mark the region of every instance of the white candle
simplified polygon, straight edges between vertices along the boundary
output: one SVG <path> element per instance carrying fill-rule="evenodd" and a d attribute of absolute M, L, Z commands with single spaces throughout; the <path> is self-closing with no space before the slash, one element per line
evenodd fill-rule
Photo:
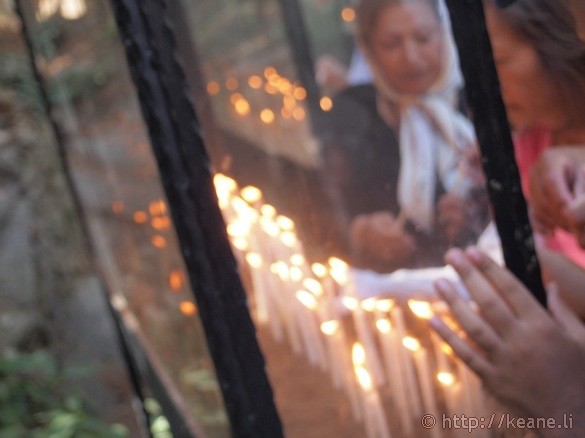
<path fill-rule="evenodd" d="M 378 392 L 374 389 L 372 380 L 368 371 L 364 367 L 357 366 L 355 369 L 356 375 L 362 389 L 362 394 L 364 406 L 364 421 L 368 438 L 390 438 L 391 436 L 387 423 L 386 417 L 384 412 Z"/>

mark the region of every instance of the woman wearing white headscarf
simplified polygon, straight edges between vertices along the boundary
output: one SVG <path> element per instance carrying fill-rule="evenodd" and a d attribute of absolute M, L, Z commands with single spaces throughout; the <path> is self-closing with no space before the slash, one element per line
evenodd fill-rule
<path fill-rule="evenodd" d="M 324 166 L 337 215 L 343 218 L 342 231 L 346 233 L 345 256 L 355 265 L 386 272 L 401 267 L 440 264 L 442 254 L 454 236 L 446 236 L 443 227 L 453 213 L 461 213 L 465 200 L 473 185 L 463 158 L 473 154 L 475 139 L 471 123 L 457 110 L 462 84 L 447 16 L 442 2 L 435 0 L 362 0 L 357 7 L 357 40 L 372 70 L 375 84 L 350 88 L 335 98 L 327 133 L 324 137 Z M 441 196 L 445 207 L 442 212 L 436 208 Z M 470 234 L 461 229 L 459 235 L 469 239 Z"/>

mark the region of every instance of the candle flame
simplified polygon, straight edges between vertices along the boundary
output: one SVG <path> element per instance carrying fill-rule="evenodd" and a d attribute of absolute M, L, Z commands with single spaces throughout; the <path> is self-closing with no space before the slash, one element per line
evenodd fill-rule
<path fill-rule="evenodd" d="M 330 111 L 333 107 L 333 102 L 331 98 L 326 96 L 320 99 L 320 106 L 322 110 L 326 112 Z"/>
<path fill-rule="evenodd" d="M 374 298 L 369 298 L 365 300 L 363 300 L 360 304 L 361 308 L 366 311 L 369 312 L 373 312 L 376 308 L 376 299 Z"/>
<path fill-rule="evenodd" d="M 297 242 L 297 240 L 296 236 L 293 232 L 289 231 L 285 231 L 281 233 L 280 238 L 281 242 L 286 246 L 290 248 L 294 247 Z"/>
<path fill-rule="evenodd" d="M 376 326 L 379 331 L 384 334 L 386 334 L 390 333 L 392 329 L 392 325 L 390 321 L 387 319 L 378 319 L 376 322 Z"/>
<path fill-rule="evenodd" d="M 304 290 L 300 290 L 296 293 L 296 297 L 301 304 L 310 310 L 314 310 L 316 309 L 318 304 L 317 300 L 314 295 L 313 295 L 309 292 Z"/>
<path fill-rule="evenodd" d="M 292 264 L 297 266 L 301 266 L 305 264 L 305 259 L 303 255 L 299 254 L 293 254 L 290 258 L 290 260 Z"/>
<path fill-rule="evenodd" d="M 267 79 L 268 78 L 273 75 L 277 74 L 277 72 L 275 68 L 271 66 L 269 66 L 264 69 L 264 75 Z"/>
<path fill-rule="evenodd" d="M 68 20 L 75 20 L 80 18 L 87 13 L 87 8 L 85 0 L 62 0 L 60 10 L 61 15 Z"/>
<path fill-rule="evenodd" d="M 304 120 L 306 116 L 306 112 L 304 108 L 300 107 L 295 107 L 292 112 L 292 116 L 294 120 L 299 121 L 300 121 Z"/>
<path fill-rule="evenodd" d="M 293 95 L 295 98 L 296 99 L 301 101 L 305 99 L 307 95 L 306 90 L 302 87 L 295 87 L 294 92 L 293 90 Z"/>
<path fill-rule="evenodd" d="M 256 89 L 256 90 L 261 88 L 263 84 L 263 81 L 261 77 L 256 75 L 253 76 L 252 76 L 248 79 L 248 83 L 251 88 Z"/>
<path fill-rule="evenodd" d="M 276 237 L 280 234 L 280 229 L 276 223 L 269 219 L 263 216 L 260 220 L 260 224 L 262 228 L 263 231 L 268 235 L 272 237 Z"/>
<path fill-rule="evenodd" d="M 252 268 L 257 269 L 261 267 L 262 265 L 262 258 L 260 254 L 256 253 L 248 253 L 245 258 L 248 263 Z"/>
<path fill-rule="evenodd" d="M 261 200 L 263 195 L 261 191 L 261 190 L 256 187 L 252 186 L 245 186 L 241 191 L 241 196 L 245 201 L 249 203 L 253 203 L 257 202 Z"/>
<path fill-rule="evenodd" d="M 447 344 L 443 342 L 442 344 L 441 342 L 441 348 L 444 353 L 451 356 L 455 353 L 454 352 L 450 345 Z"/>
<path fill-rule="evenodd" d="M 163 217 L 155 217 L 151 220 L 151 224 L 152 228 L 158 231 L 161 231 L 169 229 L 170 227 L 171 222 L 169 218 L 165 216 L 161 216 Z"/>
<path fill-rule="evenodd" d="M 320 298 L 323 294 L 323 288 L 320 282 L 312 278 L 305 278 L 303 281 L 303 286 L 309 290 L 312 294 Z"/>
<path fill-rule="evenodd" d="M 197 308 L 195 304 L 193 302 L 187 301 L 182 301 L 179 306 L 180 311 L 186 316 L 192 316 L 197 312 Z"/>
<path fill-rule="evenodd" d="M 342 298 L 342 303 L 348 310 L 352 311 L 356 310 L 359 306 L 359 302 L 360 301 L 353 297 L 350 297 L 346 296 Z"/>
<path fill-rule="evenodd" d="M 120 200 L 117 200 L 112 203 L 112 211 L 117 214 L 121 213 L 123 211 L 124 207 L 124 203 Z"/>
<path fill-rule="evenodd" d="M 291 231 L 294 229 L 295 225 L 291 218 L 281 215 L 280 215 L 276 218 L 276 222 L 281 229 L 285 231 Z"/>
<path fill-rule="evenodd" d="M 237 237 L 233 239 L 233 246 L 237 249 L 241 251 L 247 251 L 249 248 L 249 244 L 247 240 L 245 238 L 241 237 Z"/>
<path fill-rule="evenodd" d="M 245 116 L 249 114 L 251 110 L 250 104 L 249 103 L 246 99 L 242 98 L 238 100 L 237 100 L 234 105 L 236 113 L 242 116 Z"/>
<path fill-rule="evenodd" d="M 167 245 L 167 241 L 164 237 L 159 235 L 156 235 L 151 238 L 151 241 L 152 245 L 158 249 L 162 249 L 166 247 Z"/>
<path fill-rule="evenodd" d="M 342 9 L 341 16 L 344 22 L 353 22 L 356 18 L 356 13 L 354 9 L 350 7 L 346 7 Z"/>
<path fill-rule="evenodd" d="M 347 262 L 344 261 L 336 257 L 330 257 L 328 260 L 329 266 L 334 269 L 340 269 L 347 270 L 349 266 L 348 266 Z"/>
<path fill-rule="evenodd" d="M 170 288 L 174 291 L 178 291 L 182 288 L 183 284 L 183 274 L 181 270 L 172 270 L 169 276 L 169 284 Z"/>
<path fill-rule="evenodd" d="M 421 347 L 420 343 L 417 339 L 413 337 L 408 336 L 404 338 L 402 342 L 404 347 L 411 351 L 415 352 L 419 350 Z"/>
<path fill-rule="evenodd" d="M 330 321 L 323 322 L 320 327 L 322 332 L 326 335 L 331 336 L 336 333 L 339 327 L 339 322 L 336 320 L 328 320 Z"/>
<path fill-rule="evenodd" d="M 250 231 L 250 225 L 248 222 L 237 220 L 227 226 L 227 232 L 229 236 L 236 238 L 244 238 L 248 236 Z"/>
<path fill-rule="evenodd" d="M 456 380 L 454 375 L 452 373 L 448 372 L 439 372 L 437 375 L 437 380 L 442 384 L 445 386 L 453 386 Z"/>
<path fill-rule="evenodd" d="M 319 278 L 323 278 L 327 276 L 328 270 L 326 266 L 320 263 L 312 263 L 311 268 L 312 272 Z"/>
<path fill-rule="evenodd" d="M 262 215 L 263 216 L 267 218 L 274 218 L 276 215 L 276 210 L 272 205 L 268 204 L 263 204 L 260 210 Z"/>
<path fill-rule="evenodd" d="M 412 300 L 408 300 L 408 305 L 412 312 L 418 317 L 422 319 L 428 320 L 432 318 L 434 314 L 430 303 L 424 301 L 414 300 L 410 299 Z"/>
<path fill-rule="evenodd" d="M 227 89 L 231 91 L 235 91 L 238 88 L 239 84 L 238 80 L 234 77 L 231 77 L 227 79 L 225 84 Z"/>
<path fill-rule="evenodd" d="M 146 212 L 142 211 L 136 211 L 133 215 L 133 219 L 135 223 L 140 224 L 146 223 L 148 220 L 148 216 Z"/>
<path fill-rule="evenodd" d="M 214 95 L 218 94 L 220 90 L 220 86 L 218 82 L 214 81 L 210 81 L 207 85 L 207 90 L 208 94 L 213 95 Z"/>
<path fill-rule="evenodd" d="M 148 208 L 149 212 L 152 216 L 161 216 L 165 214 L 167 210 L 166 203 L 162 200 L 155 200 L 150 203 Z"/>
<path fill-rule="evenodd" d="M 347 271 L 343 269 L 335 268 L 330 271 L 330 273 L 331 277 L 340 285 L 342 286 L 348 283 L 348 278 Z"/>
<path fill-rule="evenodd" d="M 279 276 L 282 281 L 288 281 L 289 279 L 289 270 L 287 265 L 285 262 L 279 261 L 280 262 L 273 263 L 271 266 L 271 272 Z"/>
<path fill-rule="evenodd" d="M 352 361 L 355 367 L 364 366 L 366 362 L 366 355 L 365 350 L 362 344 L 358 342 L 355 342 L 352 347 Z"/>
<path fill-rule="evenodd" d="M 357 377 L 358 381 L 360 385 L 363 389 L 365 391 L 371 391 L 373 388 L 373 383 L 370 374 L 365 368 L 361 367 L 356 367 L 355 369 L 355 373 Z"/>
<path fill-rule="evenodd" d="M 270 124 L 274 122 L 275 118 L 275 115 L 273 111 L 269 109 L 265 109 L 261 111 L 260 116 L 261 121 L 266 124 Z"/>
<path fill-rule="evenodd" d="M 384 299 L 380 300 L 376 300 L 376 309 L 382 312 L 389 312 L 393 307 L 395 303 L 396 302 L 392 299 Z"/>
<path fill-rule="evenodd" d="M 301 269 L 300 268 L 296 266 L 292 266 L 289 270 L 290 277 L 291 281 L 296 282 L 300 282 L 303 277 L 303 273 Z"/>

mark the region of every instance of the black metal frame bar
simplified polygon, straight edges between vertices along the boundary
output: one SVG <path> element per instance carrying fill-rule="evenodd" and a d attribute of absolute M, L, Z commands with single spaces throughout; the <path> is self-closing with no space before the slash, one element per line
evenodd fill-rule
<path fill-rule="evenodd" d="M 451 17 L 453 32 L 458 48 L 461 67 L 465 80 L 467 98 L 473 114 L 473 119 L 481 151 L 483 165 L 494 216 L 502 244 L 506 265 L 527 287 L 539 302 L 546 306 L 546 295 L 542 281 L 540 267 L 536 256 L 533 237 L 514 154 L 514 150 L 505 108 L 501 96 L 499 83 L 495 67 L 489 38 L 486 27 L 482 0 L 446 0 Z"/>

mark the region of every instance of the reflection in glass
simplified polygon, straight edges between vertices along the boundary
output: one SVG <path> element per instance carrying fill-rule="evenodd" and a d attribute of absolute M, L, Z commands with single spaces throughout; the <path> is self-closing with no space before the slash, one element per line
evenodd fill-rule
<path fill-rule="evenodd" d="M 303 90 L 311 87 L 299 81 L 301 66 L 295 64 L 299 41 L 287 38 L 284 21 L 291 16 L 279 12 L 276 1 L 183 3 L 196 53 L 183 53 L 199 71 L 206 96 L 194 96 L 200 111 L 206 98 L 214 109 L 214 140 L 207 143 L 216 168 L 215 185 L 233 249 L 239 261 L 287 436 L 439 436 L 447 431 L 425 431 L 419 422 L 423 414 L 453 413 L 482 416 L 489 409 L 478 380 L 427 327 L 426 319 L 447 310 L 434 294 L 433 281 L 444 276 L 455 280 L 453 271 L 443 266 L 442 255 L 449 246 L 476 242 L 489 221 L 473 130 L 466 116 L 456 56 L 442 5 L 430 0 L 372 2 L 300 1 L 321 93 L 319 114 L 305 110 Z M 484 233 L 481 242 L 498 255 L 499 249 L 496 233 Z M 215 25 L 217 18 L 234 32 L 229 38 Z M 287 111 L 304 108 L 303 118 L 296 120 Z"/>
<path fill-rule="evenodd" d="M 65 137 L 70 165 L 87 214 L 92 238 L 116 307 L 131 313 L 153 359 L 165 375 L 162 380 L 171 383 L 167 389 L 174 395 L 180 394 L 185 404 L 178 408 L 207 436 L 223 437 L 229 435 L 229 426 L 199 317 L 180 254 L 168 209 L 128 72 L 123 51 L 108 2 L 76 0 L 23 1 L 29 21 L 37 62 L 54 108 L 54 116 Z"/>

